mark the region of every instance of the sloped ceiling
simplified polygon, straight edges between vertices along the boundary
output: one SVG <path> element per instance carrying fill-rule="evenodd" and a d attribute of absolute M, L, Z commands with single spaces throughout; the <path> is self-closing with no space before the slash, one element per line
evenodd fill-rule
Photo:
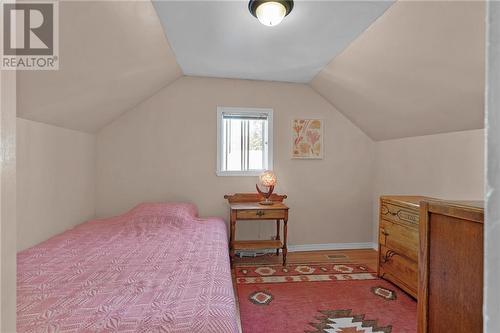
<path fill-rule="evenodd" d="M 381 140 L 479 128 L 483 128 L 484 56 L 484 2 L 453 1 L 341 2 L 298 1 L 294 10 L 281 25 L 271 28 L 264 27 L 247 12 L 246 1 L 215 1 L 155 2 L 162 22 L 150 1 L 60 1 L 60 71 L 22 71 L 18 73 L 18 116 L 63 127 L 89 132 L 95 132 L 182 75 L 181 64 L 186 75 L 196 75 L 304 82 L 317 73 L 310 85 L 375 140 Z M 167 39 L 171 35 L 176 45 L 181 45 L 176 57 Z M 236 12 L 219 8 L 224 4 L 230 9 L 239 5 L 241 10 Z"/>
<path fill-rule="evenodd" d="M 153 0 L 154 4 L 171 45 L 184 74 L 198 76 L 295 82 L 307 83 L 338 54 L 357 37 L 391 5 L 393 1 L 295 1 L 294 8 L 281 24 L 274 27 L 264 26 L 248 12 L 248 1 L 169 1 Z"/>
<path fill-rule="evenodd" d="M 59 10 L 60 28 L 60 69 L 56 71 L 18 71 L 17 87 L 18 91 L 17 112 L 20 117 L 81 131 L 94 132 L 166 85 L 182 75 L 180 68 L 162 30 L 160 21 L 150 1 L 105 1 L 97 2 L 83 1 L 79 2 L 61 1 Z"/>
<path fill-rule="evenodd" d="M 372 138 L 378 140 L 406 137 L 482 128 L 484 123 L 484 91 L 485 7 L 484 2 L 438 1 L 398 1 L 366 31 L 338 56 L 312 80 L 311 86 L 333 104 Z"/>

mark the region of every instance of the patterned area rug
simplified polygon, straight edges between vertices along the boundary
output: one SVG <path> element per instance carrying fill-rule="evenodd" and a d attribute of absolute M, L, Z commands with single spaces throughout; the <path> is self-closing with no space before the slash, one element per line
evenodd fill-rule
<path fill-rule="evenodd" d="M 235 268 L 235 273 L 243 333 L 348 333 L 416 333 L 416 302 L 402 291 L 384 280 L 378 279 L 375 272 L 363 265 L 326 263 L 310 265 L 289 265 L 285 267 L 277 265 L 244 266 Z"/>

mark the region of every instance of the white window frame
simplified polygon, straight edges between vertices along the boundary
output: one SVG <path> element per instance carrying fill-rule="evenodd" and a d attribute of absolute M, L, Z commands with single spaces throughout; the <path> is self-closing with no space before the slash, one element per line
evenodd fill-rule
<path fill-rule="evenodd" d="M 223 149 L 222 148 L 223 143 L 221 135 L 223 117 L 223 113 L 228 112 L 226 113 L 255 114 L 267 114 L 267 150 L 268 154 L 267 159 L 268 163 L 266 170 L 273 170 L 273 109 L 267 108 L 253 108 L 231 107 L 217 107 L 217 163 L 216 176 L 259 176 L 264 170 L 233 171 L 222 170 Z"/>

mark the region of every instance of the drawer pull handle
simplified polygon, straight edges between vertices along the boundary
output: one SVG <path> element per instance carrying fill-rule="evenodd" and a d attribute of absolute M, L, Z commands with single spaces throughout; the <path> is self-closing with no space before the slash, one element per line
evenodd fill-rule
<path fill-rule="evenodd" d="M 397 254 L 397 253 L 391 250 L 388 250 L 382 259 L 381 258 L 382 263 L 387 263 L 393 256 Z"/>
<path fill-rule="evenodd" d="M 257 210 L 256 215 L 260 217 L 266 214 L 265 213 L 264 211 L 258 211 Z"/>
<path fill-rule="evenodd" d="M 381 231 L 384 236 L 389 236 L 389 233 L 384 229 L 386 228 L 382 228 Z"/>

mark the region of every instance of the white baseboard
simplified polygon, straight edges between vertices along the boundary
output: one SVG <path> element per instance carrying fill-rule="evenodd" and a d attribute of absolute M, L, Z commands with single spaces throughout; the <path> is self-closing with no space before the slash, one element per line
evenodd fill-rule
<path fill-rule="evenodd" d="M 339 250 L 362 249 L 377 249 L 377 244 L 370 242 L 363 243 L 332 243 L 314 244 L 292 245 L 288 245 L 288 252 L 310 251 L 333 250 Z"/>
<path fill-rule="evenodd" d="M 378 250 L 378 244 L 373 242 L 367 242 L 363 243 L 332 243 L 314 244 L 292 245 L 287 245 L 288 252 L 314 251 L 335 250 L 342 250 L 365 249 L 373 249 Z M 238 256 L 242 251 L 245 256 L 255 256 L 259 254 L 275 253 L 277 251 L 273 249 L 265 249 L 263 250 L 255 251 L 251 250 L 241 251 L 235 251 Z"/>

